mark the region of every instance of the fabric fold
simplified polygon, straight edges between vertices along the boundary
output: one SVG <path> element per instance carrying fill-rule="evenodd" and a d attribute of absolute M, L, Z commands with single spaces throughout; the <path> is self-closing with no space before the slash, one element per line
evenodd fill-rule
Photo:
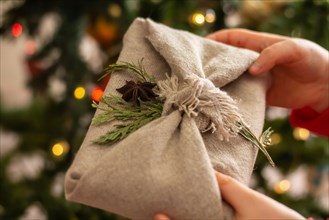
<path fill-rule="evenodd" d="M 165 213 L 174 219 L 232 219 L 233 211 L 221 198 L 213 169 L 231 176 L 246 185 L 249 181 L 257 153 L 257 148 L 239 136 L 230 137 L 228 141 L 223 139 L 223 129 L 212 129 L 210 121 L 196 119 L 192 114 L 197 112 L 199 119 L 204 115 L 216 119 L 218 113 L 207 108 L 211 105 L 216 106 L 221 111 L 219 101 L 212 97 L 208 97 L 209 102 L 200 109 L 193 109 L 193 104 L 189 106 L 190 114 L 169 102 L 165 103 L 166 109 L 162 116 L 137 130 L 121 141 L 110 146 L 95 145 L 94 140 L 112 129 L 114 124 L 91 125 L 81 146 L 65 178 L 65 195 L 68 200 L 81 203 L 134 219 L 152 219 L 155 213 Z M 255 134 L 260 135 L 263 126 L 265 107 L 266 77 L 252 77 L 244 73 L 252 62 L 257 58 L 258 54 L 252 51 L 232 47 L 203 38 L 184 31 L 175 30 L 147 19 L 137 18 L 124 35 L 123 46 L 118 61 L 136 63 L 142 59 L 145 70 L 159 82 L 167 79 L 167 75 L 177 77 L 177 88 L 182 88 L 184 79 L 197 79 L 208 85 L 208 91 L 216 90 L 233 101 L 237 111 Z M 112 72 L 111 79 L 103 95 L 119 95 L 116 89 L 122 87 L 126 81 L 135 80 L 127 71 Z M 197 99 L 203 100 L 201 91 Z M 101 110 L 96 110 L 95 116 L 99 115 Z"/>
<path fill-rule="evenodd" d="M 146 37 L 154 48 L 164 59 L 170 67 L 172 73 L 176 75 L 180 79 L 184 78 L 188 75 L 196 75 L 203 78 L 207 78 L 215 84 L 215 86 L 220 88 L 226 85 L 236 79 L 245 72 L 252 63 L 259 55 L 255 52 L 244 49 L 232 47 L 212 40 L 200 37 L 188 32 L 170 28 L 164 25 L 155 23 L 149 19 L 145 21 L 147 28 L 147 32 Z"/>
<path fill-rule="evenodd" d="M 242 116 L 239 113 L 235 102 L 226 92 L 222 91 L 218 88 L 216 88 L 210 80 L 191 74 L 184 78 L 183 82 L 179 82 L 178 78 L 175 75 L 165 80 L 157 82 L 160 90 L 158 94 L 161 99 L 165 100 L 163 112 L 162 114 L 166 116 L 170 110 L 177 109 L 195 120 L 201 133 L 209 132 L 213 133 L 218 131 L 222 139 L 228 141 L 230 137 L 238 135 L 239 130 L 235 122 L 243 122 Z"/>
<path fill-rule="evenodd" d="M 125 139 L 110 151 L 105 153 L 102 159 L 96 161 L 93 167 L 87 170 L 81 178 L 76 180 L 73 171 L 67 179 L 67 199 L 72 200 L 78 200 L 82 203 L 110 211 L 134 219 L 152 219 L 156 211 L 165 213 L 178 219 L 216 219 L 221 218 L 221 205 L 219 191 L 208 155 L 202 139 L 193 120 L 186 116 L 182 116 L 177 110 L 170 114 L 148 124 Z M 202 179 L 203 185 L 195 185 L 194 180 L 197 176 Z M 194 203 L 197 197 L 204 197 L 202 204 Z M 68 186 L 71 181 L 80 181 L 73 187 Z M 110 190 L 104 190 L 101 186 L 105 184 Z M 175 194 L 180 187 L 180 195 Z M 181 160 L 182 155 L 189 159 Z M 103 182 L 105 177 L 108 182 Z M 145 195 L 149 195 L 146 201 Z M 158 210 L 153 210 L 155 206 Z M 130 150 L 133 146 L 134 151 Z"/>

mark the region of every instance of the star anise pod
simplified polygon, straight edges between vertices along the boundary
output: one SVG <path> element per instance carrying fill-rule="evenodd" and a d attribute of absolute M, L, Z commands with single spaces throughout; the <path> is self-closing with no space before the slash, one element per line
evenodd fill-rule
<path fill-rule="evenodd" d="M 126 81 L 126 84 L 120 88 L 116 89 L 116 90 L 122 94 L 122 99 L 123 99 L 128 102 L 131 102 L 139 106 L 140 104 L 139 99 L 143 101 L 150 101 L 156 97 L 158 96 L 152 90 L 156 85 L 155 83 L 147 82 L 142 82 L 138 81 L 137 83 L 131 80 L 130 81 Z"/>

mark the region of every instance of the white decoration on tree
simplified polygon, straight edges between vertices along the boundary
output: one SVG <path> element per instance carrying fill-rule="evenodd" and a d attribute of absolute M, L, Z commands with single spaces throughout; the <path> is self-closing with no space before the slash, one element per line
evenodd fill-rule
<path fill-rule="evenodd" d="M 6 172 L 9 179 L 14 183 L 18 182 L 25 178 L 29 179 L 33 179 L 37 178 L 40 174 L 40 173 L 45 166 L 45 158 L 39 153 L 34 153 L 30 155 L 29 155 L 18 154 L 13 158 L 7 167 Z"/>

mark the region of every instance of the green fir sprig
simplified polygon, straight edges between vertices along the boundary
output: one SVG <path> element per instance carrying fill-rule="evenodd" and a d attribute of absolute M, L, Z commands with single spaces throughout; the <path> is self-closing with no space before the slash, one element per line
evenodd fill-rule
<path fill-rule="evenodd" d="M 93 119 L 93 125 L 97 125 L 105 123 L 109 123 L 117 121 L 121 121 L 121 123 L 115 125 L 113 130 L 98 138 L 94 142 L 98 144 L 112 144 L 127 137 L 131 133 L 135 131 L 150 122 L 160 117 L 162 112 L 162 108 L 163 104 L 157 101 L 153 102 L 144 102 L 140 100 L 140 105 L 138 106 L 127 102 L 120 97 L 114 96 L 109 95 L 102 98 L 101 101 L 106 106 L 101 106 L 95 102 L 91 105 L 94 107 L 103 111 Z"/>
<path fill-rule="evenodd" d="M 270 137 L 273 132 L 274 131 L 270 128 L 263 132 L 259 139 L 258 139 L 246 125 L 240 122 L 236 122 L 236 126 L 240 129 L 239 131 L 239 135 L 240 135 L 244 138 L 252 143 L 261 150 L 268 160 L 270 164 L 274 167 L 275 167 L 275 164 L 266 149 L 271 143 L 271 141 Z"/>
<path fill-rule="evenodd" d="M 92 106 L 102 111 L 102 113 L 98 114 L 93 120 L 93 124 L 97 125 L 105 123 L 118 122 L 118 124 L 115 124 L 113 130 L 93 141 L 98 144 L 112 144 L 123 139 L 133 132 L 155 119 L 161 117 L 163 106 L 163 102 L 162 102 L 156 98 L 150 101 L 145 101 L 141 100 L 141 97 L 137 97 L 138 102 L 129 102 L 118 96 L 109 95 L 104 97 L 99 101 L 104 105 L 100 105 L 94 102 Z M 157 85 L 154 77 L 148 74 L 143 66 L 143 59 L 140 59 L 137 64 L 126 62 L 122 62 L 110 65 L 103 71 L 104 75 L 103 77 L 114 71 L 120 71 L 125 70 L 129 73 L 141 83 L 134 84 L 133 86 L 139 85 L 140 87 L 144 83 L 155 83 L 155 90 L 159 89 Z M 270 136 L 273 132 L 270 128 L 263 132 L 259 139 L 251 131 L 243 122 L 235 122 L 239 130 L 238 134 L 257 147 L 262 151 L 274 168 L 275 164 L 265 148 L 271 144 Z M 126 82 L 131 84 L 133 83 L 128 81 Z"/>
<path fill-rule="evenodd" d="M 101 79 L 110 74 L 114 71 L 117 71 L 128 70 L 128 73 L 130 73 L 139 81 L 143 82 L 147 82 L 156 83 L 156 82 L 155 78 L 151 75 L 147 73 L 143 65 L 143 58 L 139 60 L 137 64 L 121 61 L 121 62 L 113 64 L 111 64 L 107 67 L 104 69 L 103 74 L 104 74 L 101 78 Z"/>
<path fill-rule="evenodd" d="M 150 101 L 142 101 L 143 97 L 136 97 L 137 102 L 131 102 L 125 101 L 122 97 L 111 95 L 106 95 L 100 101 L 101 105 L 93 102 L 92 106 L 102 111 L 102 112 L 93 119 L 93 125 L 97 125 L 105 123 L 118 122 L 114 126 L 112 130 L 95 140 L 94 142 L 98 144 L 112 144 L 127 137 L 131 133 L 135 131 L 150 122 L 160 117 L 162 113 L 163 103 L 159 101 L 155 98 Z M 141 82 L 141 87 L 146 83 L 154 83 L 156 87 L 157 85 L 154 77 L 147 73 L 143 65 L 143 59 L 140 59 L 137 64 L 126 62 L 120 62 L 116 64 L 111 64 L 103 71 L 104 75 L 102 78 L 114 71 L 121 71 L 125 70 L 138 80 L 137 82 Z M 133 95 L 138 95 L 137 93 Z"/>

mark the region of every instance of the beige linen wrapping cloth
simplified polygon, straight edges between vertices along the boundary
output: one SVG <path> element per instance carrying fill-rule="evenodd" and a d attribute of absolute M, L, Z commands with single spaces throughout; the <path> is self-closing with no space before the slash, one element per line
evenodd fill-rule
<path fill-rule="evenodd" d="M 171 86 L 171 90 L 184 88 L 199 100 L 187 111 L 179 97 L 171 94 L 170 89 L 162 94 L 166 99 L 162 116 L 137 130 L 124 139 L 110 146 L 94 144 L 95 139 L 109 131 L 113 124 L 91 125 L 83 143 L 65 177 L 65 193 L 68 200 L 81 203 L 134 219 L 152 219 L 156 213 L 164 213 L 174 219 L 232 219 L 233 209 L 222 200 L 213 169 L 233 177 L 244 184 L 247 184 L 251 175 L 258 149 L 245 139 L 238 135 L 230 137 L 223 133 L 224 128 L 214 126 L 216 120 L 225 120 L 225 115 L 221 114 L 222 111 L 231 111 L 224 104 L 221 110 L 221 101 L 216 95 L 236 101 L 235 108 L 241 114 L 244 121 L 257 137 L 261 134 L 263 127 L 267 77 L 254 77 L 244 74 L 250 65 L 259 56 L 255 52 L 226 45 L 182 31 L 173 29 L 148 19 L 137 18 L 129 28 L 123 39 L 123 47 L 118 61 L 137 63 L 143 57 L 143 65 L 148 73 L 152 74 L 162 87 Z M 115 90 L 123 86 L 127 80 L 131 80 L 132 76 L 125 71 L 113 72 L 104 94 L 121 95 Z"/>

